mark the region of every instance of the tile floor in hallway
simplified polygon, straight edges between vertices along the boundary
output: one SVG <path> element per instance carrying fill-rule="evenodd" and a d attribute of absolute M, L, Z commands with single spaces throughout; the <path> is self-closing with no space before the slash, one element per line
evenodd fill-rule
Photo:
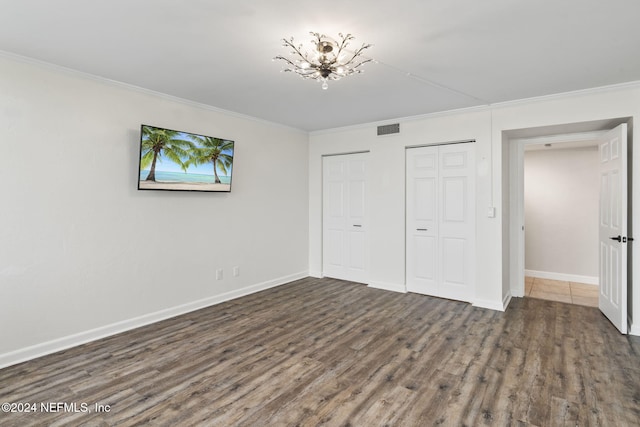
<path fill-rule="evenodd" d="M 586 306 L 598 307 L 598 286 L 589 284 L 537 278 L 525 276 L 525 296 L 535 298 L 562 302 Z"/>

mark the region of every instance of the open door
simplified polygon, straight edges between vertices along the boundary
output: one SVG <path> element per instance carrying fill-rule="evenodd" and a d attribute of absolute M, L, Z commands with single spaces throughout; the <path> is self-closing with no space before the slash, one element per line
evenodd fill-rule
<path fill-rule="evenodd" d="M 599 308 L 621 333 L 627 334 L 627 247 L 629 240 L 627 233 L 627 124 L 622 124 L 607 133 L 599 143 L 600 169 L 599 260 L 600 264 L 599 273 L 600 288 L 599 299 Z"/>

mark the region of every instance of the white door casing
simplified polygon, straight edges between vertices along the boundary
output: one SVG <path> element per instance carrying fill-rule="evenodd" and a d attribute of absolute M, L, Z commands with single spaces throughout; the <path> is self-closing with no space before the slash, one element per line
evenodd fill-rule
<path fill-rule="evenodd" d="M 329 156 L 323 157 L 323 276 L 363 283 L 368 283 L 368 257 L 367 184 L 368 178 L 367 153 Z"/>
<path fill-rule="evenodd" d="M 407 291 L 420 293 L 452 299 L 473 302 L 475 288 L 475 163 L 473 142 L 412 148 L 407 149 L 406 247 Z"/>
<path fill-rule="evenodd" d="M 627 124 L 622 124 L 607 133 L 599 143 L 600 169 L 599 260 L 599 308 L 621 333 L 627 334 L 627 246 L 628 242 L 627 229 Z"/>

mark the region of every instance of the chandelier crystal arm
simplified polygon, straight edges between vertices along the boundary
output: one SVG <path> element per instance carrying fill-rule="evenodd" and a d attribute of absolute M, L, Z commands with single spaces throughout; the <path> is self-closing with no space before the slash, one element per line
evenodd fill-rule
<path fill-rule="evenodd" d="M 303 45 L 299 45 L 299 47 L 296 47 L 293 43 L 293 39 L 292 37 L 290 42 L 289 40 L 283 38 L 282 40 L 283 42 L 283 46 L 292 49 L 292 50 L 291 54 L 296 55 L 305 61 L 310 62 L 310 61 L 306 53 L 303 54 L 301 50 Z M 288 62 L 291 63 L 293 62 L 289 60 L 288 59 L 281 56 L 280 56 L 276 58 L 284 59 Z"/>
<path fill-rule="evenodd" d="M 296 47 L 293 43 L 293 39 L 289 40 L 282 38 L 283 46 L 291 49 L 291 54 L 300 59 L 292 60 L 286 57 L 280 55 L 275 57 L 274 60 L 281 60 L 289 64 L 290 68 L 285 68 L 281 71 L 288 72 L 294 72 L 304 78 L 310 77 L 315 71 L 312 66 L 312 62 L 306 53 L 303 54 L 301 50 L 303 45 Z M 300 64 L 309 64 L 309 67 L 305 67 Z"/>
<path fill-rule="evenodd" d="M 289 64 L 290 66 L 295 68 L 297 65 L 287 58 L 282 56 L 277 56 L 273 59 L 282 60 Z M 294 70 L 287 68 L 286 68 L 281 71 L 286 72 L 290 72 L 294 71 Z"/>
<path fill-rule="evenodd" d="M 355 38 L 355 37 L 348 33 L 345 37 L 342 33 L 339 33 L 339 37 L 342 39 L 339 45 L 338 52 L 336 56 L 339 57 L 343 50 L 348 46 L 349 42 Z M 347 63 L 354 59 L 358 54 L 358 52 L 356 52 L 352 58 L 348 61 L 346 61 Z"/>
<path fill-rule="evenodd" d="M 308 33 L 316 38 L 313 40 L 310 42 L 316 46 L 318 46 L 322 43 L 322 39 L 327 37 L 323 34 L 322 35 L 320 34 L 321 33 L 313 32 Z"/>
<path fill-rule="evenodd" d="M 372 46 L 369 44 L 363 44 L 359 49 L 355 51 L 352 57 L 346 62 L 350 62 L 354 60 L 359 56 L 361 55 L 362 51 Z M 362 61 L 357 65 L 361 65 L 365 63 L 370 62 L 373 60 L 369 58 Z"/>

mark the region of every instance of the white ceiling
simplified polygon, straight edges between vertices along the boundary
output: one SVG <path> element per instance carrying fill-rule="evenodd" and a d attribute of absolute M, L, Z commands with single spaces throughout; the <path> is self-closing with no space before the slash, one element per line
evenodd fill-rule
<path fill-rule="evenodd" d="M 640 0 L 398 0 L 379 2 L 361 0 L 312 2 L 301 0 L 234 0 L 0 0 L 0 50 L 308 131 L 411 116 L 640 80 Z M 338 32 L 354 34 L 356 44 L 372 43 L 369 55 L 379 62 L 365 65 L 365 73 L 332 83 L 326 92 L 318 84 L 281 71 L 281 63 L 271 61 L 274 56 L 288 53 L 279 39 L 293 36 L 298 41 L 307 43 L 310 30 L 336 37 Z"/>

